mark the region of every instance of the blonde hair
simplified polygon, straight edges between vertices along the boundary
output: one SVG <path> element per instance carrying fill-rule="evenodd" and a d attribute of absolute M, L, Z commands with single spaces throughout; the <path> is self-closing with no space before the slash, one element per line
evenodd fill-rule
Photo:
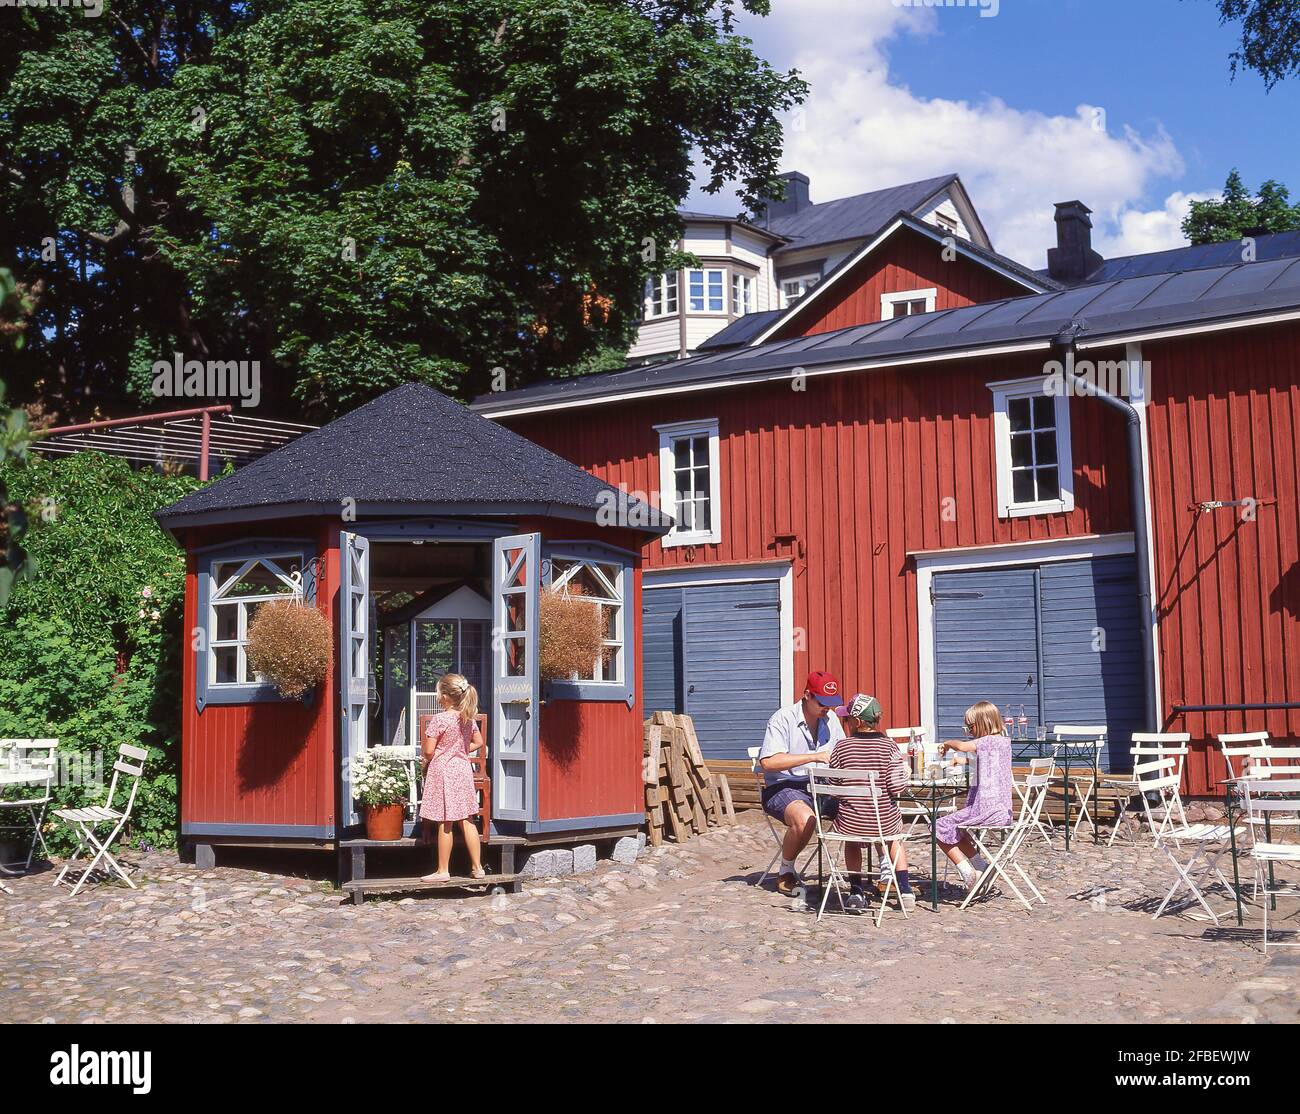
<path fill-rule="evenodd" d="M 461 674 L 449 673 L 440 678 L 437 684 L 437 692 L 448 700 L 451 709 L 457 711 L 462 722 L 467 725 L 473 723 L 478 713 L 479 703 L 477 689 Z"/>
<path fill-rule="evenodd" d="M 984 699 L 969 707 L 964 714 L 964 722 L 973 737 L 979 738 L 1004 734 L 1004 721 L 996 705 Z"/>

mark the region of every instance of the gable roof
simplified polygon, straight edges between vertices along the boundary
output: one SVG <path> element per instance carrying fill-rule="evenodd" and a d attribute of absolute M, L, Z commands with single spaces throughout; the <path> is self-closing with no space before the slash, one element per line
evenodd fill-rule
<path fill-rule="evenodd" d="M 790 241 L 789 247 L 803 248 L 836 242 L 874 236 L 901 211 L 912 213 L 958 180 L 956 173 L 807 206 L 797 212 L 781 215 L 765 221 L 760 217 L 755 223 L 781 235 Z"/>
<path fill-rule="evenodd" d="M 218 519 L 229 521 L 294 514 L 339 515 L 346 501 L 354 501 L 359 514 L 541 514 L 593 521 L 613 496 L 636 506 L 636 501 L 569 462 L 427 386 L 413 383 L 397 388 L 155 513 L 158 521 L 168 530 Z M 628 515 L 635 521 L 658 522 L 657 516 Z M 664 532 L 648 525 L 646 533 Z"/>
<path fill-rule="evenodd" d="M 1231 265 L 1243 262 L 1243 242 L 1235 239 L 1218 243 L 1188 246 L 1154 253 L 1118 257 L 1104 261 L 1086 280 L 1090 283 L 1125 278 Z M 1300 231 L 1264 234 L 1255 237 L 1255 262 L 1265 262 L 1300 257 Z"/>
<path fill-rule="evenodd" d="M 809 374 L 827 374 L 876 366 L 897 366 L 999 352 L 1046 350 L 1065 329 L 1072 329 L 1079 347 L 1092 347 L 1192 328 L 1232 327 L 1282 318 L 1300 319 L 1300 258 L 1135 277 L 851 327 L 833 332 L 599 375 L 548 382 L 513 392 L 481 397 L 473 406 L 482 413 L 499 417 L 681 391 L 693 391 L 787 378 L 796 367 Z"/>
<path fill-rule="evenodd" d="M 765 342 L 813 301 L 821 299 L 829 289 L 902 229 L 906 228 L 931 240 L 939 247 L 951 239 L 958 253 L 996 272 L 1034 293 L 1065 289 L 1059 282 L 1036 272 L 1009 258 L 928 224 L 906 211 L 899 211 L 876 235 L 843 259 L 814 287 L 771 320 L 752 332 L 746 343 L 753 345 Z"/>

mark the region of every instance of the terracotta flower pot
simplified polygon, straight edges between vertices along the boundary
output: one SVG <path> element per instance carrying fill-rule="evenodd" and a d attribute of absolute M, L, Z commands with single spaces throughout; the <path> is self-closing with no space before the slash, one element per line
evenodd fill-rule
<path fill-rule="evenodd" d="M 405 809 L 403 802 L 398 802 L 389 805 L 367 806 L 366 813 L 366 831 L 368 839 L 387 841 L 401 839 Z"/>

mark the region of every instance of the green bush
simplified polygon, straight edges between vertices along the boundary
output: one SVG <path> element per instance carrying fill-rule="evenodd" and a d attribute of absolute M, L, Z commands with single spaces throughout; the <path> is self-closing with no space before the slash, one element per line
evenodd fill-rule
<path fill-rule="evenodd" d="M 106 782 L 121 742 L 148 747 L 149 754 L 129 833 L 133 845 L 174 846 L 177 836 L 177 795 L 180 740 L 182 627 L 184 554 L 156 525 L 151 513 L 201 485 L 195 478 L 133 470 L 125 461 L 89 452 L 50 460 L 33 457 L 25 464 L 6 464 L 2 472 L 11 496 L 26 505 L 32 524 L 26 546 L 36 561 L 37 576 L 17 583 L 9 604 L 0 614 L 0 737 L 58 737 L 61 752 L 76 758 L 73 782 L 100 760 Z M 55 794 L 59 806 L 102 802 L 104 787 L 96 782 L 60 785 Z M 66 828 L 55 824 L 46 835 L 53 849 L 70 849 Z"/>

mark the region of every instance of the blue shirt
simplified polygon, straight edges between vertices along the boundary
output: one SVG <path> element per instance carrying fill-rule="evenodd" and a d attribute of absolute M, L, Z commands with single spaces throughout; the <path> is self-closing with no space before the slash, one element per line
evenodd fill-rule
<path fill-rule="evenodd" d="M 801 701 L 778 711 L 769 719 L 759 756 L 760 760 L 774 754 L 809 754 L 826 749 L 845 736 L 838 717 L 831 711 L 818 723 L 816 739 L 808 728 Z M 769 785 L 792 780 L 808 780 L 806 765 L 782 771 L 764 771 L 765 784 Z"/>

